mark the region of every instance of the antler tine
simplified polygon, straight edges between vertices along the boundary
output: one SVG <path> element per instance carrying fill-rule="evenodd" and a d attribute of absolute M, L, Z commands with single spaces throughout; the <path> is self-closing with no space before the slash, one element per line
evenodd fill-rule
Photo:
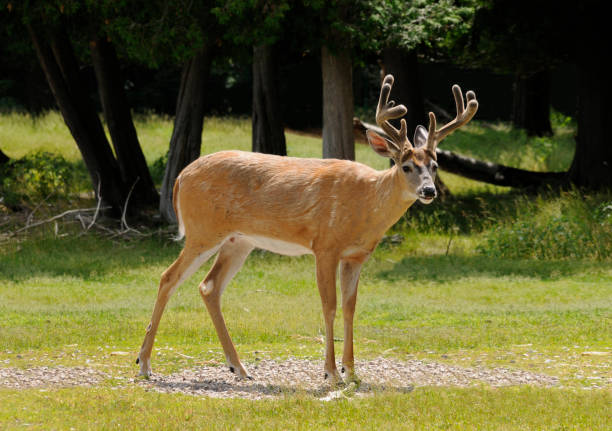
<path fill-rule="evenodd" d="M 461 88 L 457 85 L 453 85 L 452 90 L 455 101 L 457 113 L 456 118 L 436 131 L 436 118 L 433 112 L 428 113 L 430 122 L 427 143 L 427 148 L 434 152 L 437 146 L 444 138 L 457 129 L 469 122 L 475 114 L 478 108 L 478 104 L 475 93 L 471 90 L 466 93 L 467 103 L 467 108 L 464 104 L 464 100 Z"/>
<path fill-rule="evenodd" d="M 376 122 L 392 140 L 392 144 L 395 150 L 399 152 L 406 142 L 410 143 L 407 138 L 407 128 L 405 120 L 402 120 L 400 130 L 397 129 L 387 120 L 399 118 L 406 114 L 407 108 L 403 105 L 399 105 L 395 106 L 395 102 L 388 100 L 394 80 L 393 75 L 386 75 L 382 85 L 378 104 L 376 112 Z"/>
<path fill-rule="evenodd" d="M 461 89 L 458 85 L 456 85 L 456 84 L 452 86 L 452 91 L 454 98 L 456 106 L 457 116 L 458 117 L 462 115 L 464 111 L 464 101 Z"/>

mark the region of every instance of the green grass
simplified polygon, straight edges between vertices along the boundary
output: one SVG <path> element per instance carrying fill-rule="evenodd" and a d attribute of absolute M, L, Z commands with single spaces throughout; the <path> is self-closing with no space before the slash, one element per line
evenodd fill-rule
<path fill-rule="evenodd" d="M 373 397 L 325 403 L 306 397 L 289 397 L 276 401 L 260 401 L 205 399 L 182 395 L 159 394 L 128 387 L 115 390 L 108 388 L 94 390 L 68 389 L 50 392 L 0 390 L 3 402 L 0 408 L 0 423 L 4 422 L 6 429 L 160 429 L 262 430 L 279 429 L 315 430 L 322 429 L 378 429 L 393 430 L 416 429 L 475 430 L 488 429 L 511 430 L 607 430 L 612 417 L 610 412 L 611 394 L 604 392 L 572 392 L 531 388 L 493 390 L 485 388 L 461 389 L 422 388 L 408 394 L 381 393 Z M 21 412 L 16 415 L 7 412 Z"/>
<path fill-rule="evenodd" d="M 442 174 L 455 196 L 426 207 L 415 205 L 392 231 L 406 237 L 402 245 L 381 245 L 362 271 L 355 326 L 356 359 L 386 356 L 403 360 L 414 358 L 457 365 L 524 369 L 560 377 L 561 388 L 418 388 L 408 394 L 384 391 L 368 397 L 324 403 L 304 393 L 272 401 L 220 400 L 147 392 L 131 384 L 121 388 L 110 380 L 94 388 L 0 390 L 0 428 L 65 429 L 113 428 L 200 429 L 606 429 L 610 421 L 610 380 L 612 376 L 612 260 L 608 254 L 565 255 L 555 236 L 547 244 L 559 253 L 554 257 L 520 252 L 516 235 L 546 226 L 552 220 L 570 234 L 580 228 L 581 248 L 597 247 L 608 240 L 610 218 L 606 209 L 612 198 L 608 192 L 585 197 L 574 191 L 530 196 Z M 135 359 L 154 303 L 160 275 L 181 249 L 162 230 L 144 238 L 111 238 L 59 221 L 10 238 L 0 233 L 0 365 L 23 368 L 54 365 L 91 366 L 126 378 L 137 374 Z M 248 364 L 258 357 L 322 359 L 324 326 L 315 282 L 313 257 L 288 258 L 255 251 L 224 294 L 223 308 L 228 326 L 242 359 Z M 153 371 L 167 373 L 209 362 L 222 364 L 224 355 L 196 287 L 210 265 L 209 261 L 172 298 L 162 320 L 153 357 Z M 451 136 L 444 145 L 461 152 L 530 169 L 564 169 L 569 161 L 553 154 L 571 152 L 566 139 L 571 133 L 566 124 L 534 154 L 533 141 L 500 125 L 475 124 Z M 56 113 L 50 113 L 36 120 L 12 113 L 0 117 L 0 141 L 7 155 L 18 158 L 37 150 L 52 151 L 77 164 L 79 154 Z M 205 119 L 204 153 L 230 148 L 249 149 L 249 119 Z M 150 165 L 164 155 L 173 124 L 168 118 L 137 116 L 137 129 Z M 318 158 L 321 150 L 319 139 L 287 134 L 289 155 Z M 365 145 L 357 146 L 357 159 L 380 169 L 388 165 Z M 3 233 L 21 226 L 21 218 L 3 210 L 0 229 Z M 57 212 L 56 208 L 37 208 L 36 220 Z M 609 352 L 604 356 L 584 356 L 585 351 Z M 340 309 L 335 333 L 342 334 Z M 116 350 L 130 352 L 129 356 L 111 355 Z"/>

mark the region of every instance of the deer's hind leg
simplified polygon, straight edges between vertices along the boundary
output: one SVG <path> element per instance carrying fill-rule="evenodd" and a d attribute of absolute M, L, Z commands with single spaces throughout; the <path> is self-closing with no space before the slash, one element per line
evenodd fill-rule
<path fill-rule="evenodd" d="M 218 250 L 221 244 L 208 244 L 196 243 L 187 241 L 184 248 L 176 260 L 162 275 L 159 287 L 156 301 L 150 322 L 146 330 L 146 334 L 138 357 L 135 363 L 140 364 L 140 375 L 147 377 L 151 376 L 151 361 L 150 359 L 156 333 L 166 305 L 168 301 L 176 289 L 188 278 L 207 260 Z"/>
<path fill-rule="evenodd" d="M 221 309 L 221 296 L 226 286 L 239 270 L 254 247 L 249 241 L 238 236 L 233 236 L 226 240 L 223 244 L 213 266 L 205 278 L 200 284 L 199 290 L 215 327 L 218 337 L 222 345 L 230 371 L 237 374 L 239 378 L 250 378 L 240 361 L 234 345 L 229 334 Z"/>

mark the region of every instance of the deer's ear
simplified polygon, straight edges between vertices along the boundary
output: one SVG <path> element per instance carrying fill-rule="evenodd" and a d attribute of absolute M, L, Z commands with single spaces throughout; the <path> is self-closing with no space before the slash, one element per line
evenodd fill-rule
<path fill-rule="evenodd" d="M 378 154 L 384 157 L 393 158 L 394 156 L 393 147 L 392 143 L 375 132 L 371 130 L 367 130 L 366 133 L 369 143 L 373 150 Z"/>
<path fill-rule="evenodd" d="M 423 126 L 419 125 L 418 125 L 415 131 L 414 138 L 413 143 L 414 141 L 414 147 L 417 148 L 421 147 L 426 145 L 428 137 L 428 132 Z"/>

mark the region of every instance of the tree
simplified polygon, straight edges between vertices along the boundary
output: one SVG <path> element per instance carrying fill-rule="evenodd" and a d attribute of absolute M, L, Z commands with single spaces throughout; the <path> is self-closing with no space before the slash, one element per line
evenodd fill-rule
<path fill-rule="evenodd" d="M 552 129 L 550 119 L 550 70 L 542 70 L 526 76 L 516 74 L 514 85 L 512 113 L 512 123 L 514 127 L 524 129 L 529 136 L 545 136 L 552 135 Z"/>
<path fill-rule="evenodd" d="M 607 69 L 603 62 L 601 52 L 605 51 L 604 37 L 595 30 L 605 28 L 605 15 L 601 9 L 602 3 L 594 0 L 579 2 L 555 2 L 548 0 L 535 3 L 526 1 L 499 0 L 478 11 L 471 44 L 473 52 L 491 66 L 506 65 L 520 58 L 520 70 L 527 74 L 535 74 L 549 69 L 551 65 L 567 62 L 575 64 L 578 71 L 577 83 L 567 83 L 576 86 L 578 96 L 577 115 L 578 129 L 576 139 L 576 149 L 573 161 L 566 175 L 566 180 L 578 186 L 591 189 L 612 188 L 612 148 L 607 127 L 612 116 L 610 104 L 610 91 L 605 75 Z M 547 20 L 542 20 L 542 14 L 554 11 Z"/>
<path fill-rule="evenodd" d="M 352 85 L 352 61 L 348 50 L 344 49 L 334 52 L 333 48 L 322 45 L 321 50 L 321 63 L 323 83 L 323 157 L 355 160 L 355 153 L 353 127 L 353 102 L 354 104 Z"/>
<path fill-rule="evenodd" d="M 169 222 L 176 222 L 172 201 L 174 183 L 181 170 L 200 155 L 204 115 L 206 85 L 214 53 L 214 46 L 219 40 L 214 37 L 219 33 L 214 16 L 210 13 L 214 2 L 194 2 L 190 0 L 159 0 L 118 3 L 112 0 L 104 0 L 98 3 L 91 0 L 102 11 L 106 24 L 105 29 L 110 37 L 120 41 L 125 55 L 134 60 L 155 67 L 172 67 L 177 64 L 183 65 L 176 105 L 174 127 L 170 141 L 167 162 L 160 194 L 159 209 L 163 219 Z"/>
<path fill-rule="evenodd" d="M 287 152 L 278 80 L 278 63 L 281 58 L 277 54 L 278 48 L 277 43 L 283 36 L 285 21 L 285 15 L 290 6 L 287 0 L 233 0 L 229 1 L 218 1 L 213 12 L 224 27 L 224 38 L 237 49 L 246 48 L 251 55 L 252 63 L 252 151 L 286 156 Z"/>
<path fill-rule="evenodd" d="M 554 14 L 543 21 L 540 16 L 538 5 L 542 6 L 546 1 L 533 4 L 525 1 L 513 2 L 503 0 L 496 2 L 485 2 L 476 15 L 472 35 L 472 43 L 475 49 L 471 60 L 473 64 L 484 66 L 500 73 L 509 73 L 514 75 L 512 110 L 512 123 L 514 127 L 524 129 L 529 136 L 542 136 L 552 134 L 550 119 L 550 72 L 562 59 L 563 55 L 554 41 L 557 31 L 555 22 L 558 18 Z M 549 4 L 554 10 L 559 8 L 555 5 Z"/>
<path fill-rule="evenodd" d="M 323 158 L 355 159 L 353 123 L 354 96 L 353 98 L 352 53 L 354 45 L 354 39 L 349 32 L 345 30 L 345 25 L 361 26 L 361 14 L 365 9 L 366 4 L 362 2 L 351 2 L 343 0 L 337 0 L 323 8 L 323 21 L 321 25 L 321 65 L 323 89 Z"/>
<path fill-rule="evenodd" d="M 583 34 L 576 62 L 578 71 L 577 88 L 578 93 L 576 151 L 572 164 L 569 170 L 569 178 L 571 182 L 578 186 L 590 189 L 612 188 L 612 138 L 609 126 L 612 122 L 612 92 L 609 81 L 608 66 L 601 53 L 603 41 L 594 33 L 588 33 Z M 596 26 L 598 19 L 593 19 Z"/>
<path fill-rule="evenodd" d="M 40 63 L 66 124 L 77 144 L 89 173 L 97 197 L 112 207 L 117 215 L 119 215 L 126 196 L 125 184 L 121 178 L 118 164 L 113 155 L 98 116 L 89 99 L 78 72 L 78 64 L 64 27 L 46 25 L 46 29 L 40 21 L 27 20 L 26 24 Z"/>
<path fill-rule="evenodd" d="M 286 141 L 284 131 L 278 85 L 277 59 L 275 45 L 264 43 L 253 47 L 253 99 L 252 122 L 252 151 L 280 155 L 287 155 Z"/>
<path fill-rule="evenodd" d="M 168 159 L 161 188 L 160 213 L 165 220 L 172 223 L 176 222 L 176 216 L 173 205 L 173 189 L 175 181 L 182 169 L 199 157 L 201 149 L 201 140 L 204 118 L 205 86 L 208 79 L 212 55 L 209 47 L 204 47 L 184 64 L 177 101 L 174 124 L 168 155 Z"/>
<path fill-rule="evenodd" d="M 36 55 L 65 121 L 80 149 L 98 198 L 113 207 L 115 215 L 121 215 L 132 191 L 131 206 L 155 206 L 158 197 L 140 147 L 125 96 L 119 62 L 113 46 L 102 28 L 104 21 L 100 21 L 97 4 L 67 3 L 57 4 L 51 1 L 29 4 L 7 5 L 15 20 L 24 23 L 35 50 Z M 105 118 L 108 125 L 117 158 L 113 154 L 90 96 L 89 89 L 82 81 L 80 66 L 83 60 L 83 46 L 89 46 Z"/>
<path fill-rule="evenodd" d="M 105 35 L 97 37 L 90 41 L 90 46 L 92 61 L 97 81 L 98 89 L 104 115 L 114 148 L 123 182 L 133 192 L 129 201 L 138 206 L 149 206 L 154 207 L 158 205 L 159 197 L 144 157 L 133 121 L 129 105 L 126 99 L 124 88 L 124 82 L 121 78 L 120 64 L 114 46 Z"/>
<path fill-rule="evenodd" d="M 395 78 L 394 97 L 408 108 L 406 119 L 409 135 L 420 124 L 426 124 L 427 117 L 425 112 L 419 73 L 419 57 L 432 61 L 453 59 L 453 42 L 469 31 L 475 8 L 470 0 L 465 2 L 425 0 L 407 2 L 400 0 L 390 0 L 382 1 L 372 0 L 372 22 L 378 33 L 373 37 L 372 49 L 380 51 L 384 75 L 393 74 Z"/>

